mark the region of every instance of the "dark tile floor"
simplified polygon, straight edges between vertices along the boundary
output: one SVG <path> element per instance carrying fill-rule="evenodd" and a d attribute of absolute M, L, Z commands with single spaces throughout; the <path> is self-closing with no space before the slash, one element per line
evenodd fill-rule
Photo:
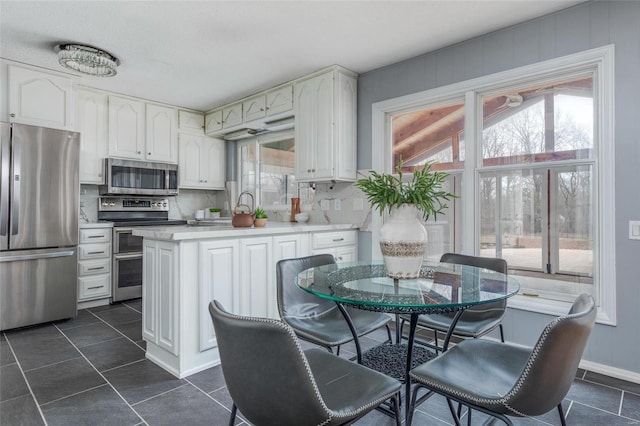
<path fill-rule="evenodd" d="M 141 305 L 138 301 L 82 310 L 76 319 L 0 333 L 0 425 L 180 425 L 227 425 L 231 403 L 220 367 L 214 367 L 183 379 L 177 379 L 144 358 L 144 342 L 141 335 Z M 580 370 L 564 402 L 568 425 L 640 425 L 640 385 Z M 445 401 L 436 396 L 419 406 L 414 419 L 414 425 L 444 425 L 453 423 Z M 560 424 L 556 411 L 535 418 L 513 419 L 516 425 Z M 375 410 L 355 424 L 360 425 L 393 425 L 392 419 Z M 386 339 L 386 333 L 379 331 L 361 340 L 365 350 Z M 483 424 L 488 418 L 480 413 L 473 413 L 472 425 Z M 353 345 L 346 345 L 340 356 L 353 357 Z M 240 417 L 236 424 L 245 424 Z M 305 348 L 313 345 L 302 343 Z"/>

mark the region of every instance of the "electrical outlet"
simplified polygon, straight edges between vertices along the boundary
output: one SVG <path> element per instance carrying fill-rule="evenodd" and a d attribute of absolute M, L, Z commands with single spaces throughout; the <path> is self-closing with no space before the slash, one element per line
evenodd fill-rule
<path fill-rule="evenodd" d="M 356 211 L 362 211 L 364 208 L 363 198 L 356 198 L 354 199 L 353 200 L 353 210 Z"/>
<path fill-rule="evenodd" d="M 629 221 L 629 239 L 638 240 L 640 240 L 640 221 Z"/>
<path fill-rule="evenodd" d="M 326 211 L 328 211 L 330 208 L 330 204 L 329 200 L 325 199 L 322 199 L 320 202 L 320 204 L 321 210 Z"/>
<path fill-rule="evenodd" d="M 334 200 L 334 210 L 336 211 L 340 211 L 341 209 L 341 200 L 337 198 L 335 199 Z"/>

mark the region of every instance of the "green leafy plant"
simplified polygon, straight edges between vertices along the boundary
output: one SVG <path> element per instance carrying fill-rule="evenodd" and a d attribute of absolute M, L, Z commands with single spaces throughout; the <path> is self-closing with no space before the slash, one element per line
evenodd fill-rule
<path fill-rule="evenodd" d="M 411 181 L 403 182 L 402 159 L 398 160 L 397 167 L 397 175 L 387 174 L 382 174 L 372 171 L 370 177 L 358 180 L 355 186 L 364 192 L 372 208 L 379 210 L 381 215 L 387 210 L 406 204 L 412 204 L 422 213 L 425 220 L 440 214 L 447 206 L 446 202 L 458 196 L 443 190 L 442 186 L 449 174 L 444 172 L 430 171 L 433 163 L 429 162 L 422 168 L 414 167 Z"/>
<path fill-rule="evenodd" d="M 267 219 L 268 217 L 264 209 L 260 207 L 257 207 L 255 210 L 254 215 L 255 213 L 255 219 Z"/>
<path fill-rule="evenodd" d="M 220 208 L 209 208 L 209 211 L 212 213 L 221 212 L 222 209 Z"/>

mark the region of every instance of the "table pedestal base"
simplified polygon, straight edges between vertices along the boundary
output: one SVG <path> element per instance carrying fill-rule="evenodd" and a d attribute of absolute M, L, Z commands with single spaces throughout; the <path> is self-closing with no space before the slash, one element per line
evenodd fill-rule
<path fill-rule="evenodd" d="M 407 344 L 394 344 L 386 343 L 368 350 L 362 354 L 362 364 L 384 374 L 404 382 L 407 374 L 406 368 Z M 428 349 L 414 344 L 411 365 L 412 369 L 423 363 L 436 357 L 436 353 Z"/>

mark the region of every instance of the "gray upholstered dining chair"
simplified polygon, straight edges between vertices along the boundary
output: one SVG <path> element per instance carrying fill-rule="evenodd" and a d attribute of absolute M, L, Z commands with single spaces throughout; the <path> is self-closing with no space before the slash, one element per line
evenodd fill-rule
<path fill-rule="evenodd" d="M 229 425 L 234 424 L 238 408 L 244 418 L 256 426 L 283 425 L 335 425 L 350 424 L 389 399 L 395 413 L 396 425 L 400 426 L 399 405 L 400 382 L 366 367 L 316 348 L 303 352 L 292 328 L 282 321 L 264 318 L 241 317 L 226 312 L 218 301 L 212 301 L 209 306 L 217 340 L 223 373 L 228 390 L 233 400 L 233 405 Z"/>
<path fill-rule="evenodd" d="M 322 254 L 304 257 L 280 260 L 276 266 L 277 304 L 281 319 L 294 329 L 299 338 L 325 347 L 332 353 L 332 347 L 337 346 L 339 351 L 340 346 L 353 340 L 353 336 L 345 319 L 335 302 L 323 299 L 301 290 L 296 284 L 297 275 L 304 270 L 319 266 L 335 264 L 335 260 L 331 254 Z M 345 307 L 354 326 L 357 336 L 363 336 L 383 326 L 386 326 L 389 342 L 391 339 L 391 334 L 388 324 L 392 318 L 385 314 Z"/>
<path fill-rule="evenodd" d="M 502 322 L 506 309 L 506 299 L 499 301 L 466 308 L 458 321 L 451 335 L 466 338 L 478 338 L 490 332 L 496 328 L 499 328 L 501 341 L 504 342 L 504 335 Z M 504 259 L 472 256 L 453 253 L 446 253 L 441 256 L 441 262 L 478 267 L 506 274 L 508 270 L 507 263 Z M 434 330 L 434 339 L 435 349 L 438 350 L 438 332 L 447 334 L 456 313 L 450 313 L 419 315 L 417 326 Z M 409 318 L 401 315 L 401 327 Z"/>
<path fill-rule="evenodd" d="M 460 425 L 460 419 L 452 404 L 452 400 L 500 419 L 509 426 L 513 424 L 507 416 L 537 416 L 557 407 L 563 426 L 566 422 L 561 404 L 572 383 L 597 314 L 595 302 L 590 295 L 582 294 L 576 299 L 567 315 L 556 318 L 547 325 L 533 348 L 507 343 L 503 343 L 482 339 L 470 339 L 463 341 L 438 357 L 415 368 L 410 373 L 410 377 L 417 383 L 412 394 L 408 424 L 410 425 L 414 409 L 420 403 L 435 393 L 446 396 L 455 424 Z M 417 400 L 417 393 L 422 388 L 429 388 L 429 392 Z"/>

